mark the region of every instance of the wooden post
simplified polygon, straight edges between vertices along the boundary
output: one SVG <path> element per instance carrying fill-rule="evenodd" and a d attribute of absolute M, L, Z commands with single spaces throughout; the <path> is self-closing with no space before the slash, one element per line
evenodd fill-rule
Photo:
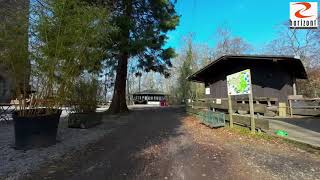
<path fill-rule="evenodd" d="M 249 95 L 248 93 L 249 97 L 249 103 L 250 115 L 251 123 L 250 121 L 251 128 L 251 132 L 254 133 L 255 133 L 255 126 L 256 128 L 255 124 L 254 113 L 253 98 L 253 93 L 252 82 L 251 73 L 250 76 L 250 84 Z"/>
<path fill-rule="evenodd" d="M 230 119 L 229 117 L 230 128 L 233 128 L 233 119 L 232 115 L 233 113 L 232 106 L 232 102 L 231 95 L 228 94 L 228 99 L 229 111 L 229 115 Z"/>
<path fill-rule="evenodd" d="M 254 133 L 255 133 L 255 127 L 254 112 L 253 101 L 252 88 L 250 91 L 249 98 L 249 102 L 250 114 L 251 124 L 250 122 L 251 126 L 251 132 Z"/>
<path fill-rule="evenodd" d="M 296 83 L 296 79 L 294 77 L 293 84 L 293 95 L 297 95 Z"/>
<path fill-rule="evenodd" d="M 292 105 L 292 101 L 293 100 L 289 99 L 290 113 L 290 117 L 293 117 L 293 110 Z"/>
<path fill-rule="evenodd" d="M 287 115 L 287 107 L 285 106 L 287 106 L 285 102 L 279 102 L 278 110 L 279 112 L 279 116 L 282 117 L 286 117 Z"/>

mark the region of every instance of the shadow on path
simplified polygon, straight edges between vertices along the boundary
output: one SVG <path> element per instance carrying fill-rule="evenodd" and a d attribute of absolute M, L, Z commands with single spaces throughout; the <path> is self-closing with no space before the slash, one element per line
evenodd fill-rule
<path fill-rule="evenodd" d="M 119 121 L 125 120 L 126 123 L 119 123 L 119 126 L 110 134 L 106 136 L 97 143 L 88 145 L 86 149 L 80 150 L 65 156 L 63 160 L 50 163 L 37 172 L 32 173 L 29 177 L 29 179 L 42 179 L 45 177 L 48 179 L 127 179 L 133 179 L 143 170 L 145 163 L 145 159 L 134 155 L 148 147 L 161 143 L 161 141 L 174 137 L 179 136 L 179 131 L 177 131 L 185 114 L 183 108 L 140 108 L 138 109 L 133 109 L 133 111 L 127 115 L 120 117 Z"/>
<path fill-rule="evenodd" d="M 313 131 L 320 133 L 320 117 L 301 117 L 297 118 L 284 118 L 274 119 L 277 120 L 281 121 L 297 126 Z"/>

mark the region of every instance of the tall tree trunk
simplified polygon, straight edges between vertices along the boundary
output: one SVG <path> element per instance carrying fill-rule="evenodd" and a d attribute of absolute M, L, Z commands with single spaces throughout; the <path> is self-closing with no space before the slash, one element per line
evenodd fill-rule
<path fill-rule="evenodd" d="M 115 83 L 113 96 L 111 106 L 110 104 L 109 112 L 114 113 L 128 112 L 128 108 L 126 102 L 126 84 L 127 70 L 128 58 L 128 54 L 123 54 L 118 62 L 118 64 L 116 72 L 116 78 Z"/>
<path fill-rule="evenodd" d="M 109 108 L 109 112 L 114 113 L 112 114 L 118 113 L 127 112 L 129 111 L 126 103 L 126 86 L 127 70 L 129 55 L 128 49 L 129 49 L 130 30 L 130 26 L 126 25 L 124 27 L 120 27 L 122 31 L 122 36 L 123 38 L 121 42 L 122 46 L 120 52 L 120 59 L 119 57 L 116 73 L 116 78 L 113 95 L 112 102 Z M 131 19 L 132 7 L 132 0 L 125 0 L 123 10 L 124 8 L 126 20 L 130 21 Z"/>

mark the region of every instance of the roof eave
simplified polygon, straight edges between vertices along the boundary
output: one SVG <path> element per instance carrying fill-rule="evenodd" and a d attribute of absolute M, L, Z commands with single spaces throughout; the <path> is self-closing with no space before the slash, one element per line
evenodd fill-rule
<path fill-rule="evenodd" d="M 296 61 L 303 67 L 304 71 L 299 78 L 300 79 L 308 79 L 305 68 L 304 67 L 300 59 L 298 59 L 293 56 L 284 56 L 266 55 L 261 55 L 257 56 L 249 55 L 224 55 L 215 60 L 204 67 L 186 78 L 190 81 L 203 83 L 205 82 L 200 80 L 196 77 L 200 74 L 213 66 L 217 63 L 223 60 L 228 59 L 236 58 L 247 59 L 283 59 L 281 60 L 288 59 L 292 59 Z"/>
<path fill-rule="evenodd" d="M 226 55 L 224 55 L 210 63 L 201 69 L 199 70 L 187 77 L 187 79 L 195 82 L 199 82 L 203 83 L 205 81 L 201 81 L 193 79 L 191 78 L 194 78 L 199 74 L 209 68 L 216 63 L 222 60 L 223 59 L 225 59 Z"/>

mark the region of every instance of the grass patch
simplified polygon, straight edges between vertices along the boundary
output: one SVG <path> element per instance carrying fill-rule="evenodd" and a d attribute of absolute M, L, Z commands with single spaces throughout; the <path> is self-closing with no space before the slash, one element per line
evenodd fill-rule
<path fill-rule="evenodd" d="M 318 155 L 320 155 L 320 147 L 316 147 L 308 144 L 296 141 L 275 135 L 274 132 L 269 131 L 271 132 L 269 134 L 264 132 L 256 132 L 255 134 L 251 133 L 251 130 L 247 127 L 242 126 L 240 125 L 234 124 L 234 127 L 232 128 L 229 127 L 229 123 L 227 122 L 226 121 L 225 127 L 227 130 L 240 135 L 252 138 L 259 140 L 259 139 L 263 139 L 269 141 L 276 141 L 276 142 L 288 144 L 292 146 L 311 153 Z M 186 114 L 188 114 L 193 117 L 199 120 L 196 114 L 190 112 Z"/>
<path fill-rule="evenodd" d="M 228 129 L 229 130 L 236 133 L 246 136 L 248 136 L 252 138 L 262 139 L 269 140 L 274 140 L 278 138 L 276 137 L 275 137 L 263 132 L 257 132 L 257 130 L 255 134 L 254 135 L 248 127 L 244 127 L 236 124 L 235 123 L 233 128 L 231 128 L 228 126 L 226 126 Z"/>

